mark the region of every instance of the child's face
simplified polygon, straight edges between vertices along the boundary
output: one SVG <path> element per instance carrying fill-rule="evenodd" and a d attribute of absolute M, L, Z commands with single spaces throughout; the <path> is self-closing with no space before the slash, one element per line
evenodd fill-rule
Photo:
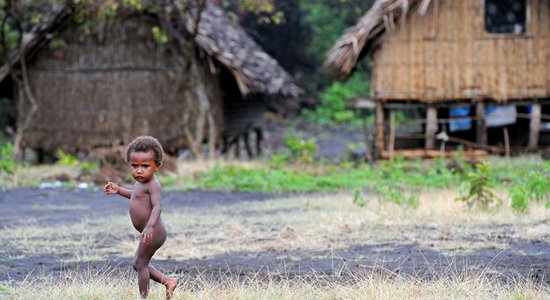
<path fill-rule="evenodd" d="M 131 170 L 132 177 L 137 181 L 141 183 L 145 183 L 151 180 L 159 166 L 155 163 L 154 158 L 154 153 L 150 151 L 148 152 L 131 152 L 129 162 Z"/>

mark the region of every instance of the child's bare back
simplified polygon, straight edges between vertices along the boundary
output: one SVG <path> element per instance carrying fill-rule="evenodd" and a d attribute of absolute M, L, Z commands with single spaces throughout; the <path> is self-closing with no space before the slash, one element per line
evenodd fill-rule
<path fill-rule="evenodd" d="M 136 180 L 133 189 L 123 188 L 109 181 L 104 188 L 106 194 L 117 194 L 130 199 L 129 211 L 132 223 L 135 228 L 140 234 L 140 241 L 133 260 L 133 267 L 138 273 L 138 280 L 140 295 L 144 298 L 148 297 L 149 281 L 151 279 L 162 284 L 166 287 L 166 298 L 170 299 L 177 285 L 177 279 L 167 277 L 149 264 L 150 260 L 156 251 L 163 245 L 167 235 L 166 230 L 161 218 L 161 185 L 157 178 L 154 174 L 161 165 L 163 152 L 162 147 L 156 139 L 146 136 L 140 136 L 130 143 L 127 150 L 127 160 L 130 165 L 132 177 Z"/>

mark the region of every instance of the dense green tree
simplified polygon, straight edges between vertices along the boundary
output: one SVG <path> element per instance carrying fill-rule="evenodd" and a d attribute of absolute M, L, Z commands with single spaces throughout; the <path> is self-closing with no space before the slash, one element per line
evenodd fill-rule
<path fill-rule="evenodd" d="M 326 53 L 347 28 L 353 26 L 357 21 L 372 5 L 375 0 L 275 0 L 273 8 L 270 12 L 254 12 L 242 13 L 237 10 L 239 0 L 225 0 L 227 10 L 232 11 L 235 18 L 256 40 L 267 52 L 280 62 L 283 67 L 292 74 L 300 86 L 305 89 L 306 94 L 302 100 L 302 105 L 306 107 L 314 106 L 313 111 L 307 114 L 309 120 L 318 120 L 325 124 L 347 122 L 354 118 L 354 114 L 346 106 L 347 99 L 368 93 L 370 73 L 368 66 L 369 58 L 360 61 L 352 78 L 344 83 L 335 82 L 335 78 L 331 74 L 327 74 L 322 66 Z M 265 22 L 273 12 L 281 13 L 282 18 L 280 22 Z"/>

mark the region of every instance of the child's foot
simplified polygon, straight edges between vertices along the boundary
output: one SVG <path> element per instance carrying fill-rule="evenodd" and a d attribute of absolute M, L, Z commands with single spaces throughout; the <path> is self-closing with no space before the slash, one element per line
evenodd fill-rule
<path fill-rule="evenodd" d="M 173 295 L 174 292 L 176 287 L 177 287 L 178 282 L 177 278 L 170 278 L 166 284 L 165 283 L 166 291 L 166 299 L 169 300 L 170 300 Z"/>

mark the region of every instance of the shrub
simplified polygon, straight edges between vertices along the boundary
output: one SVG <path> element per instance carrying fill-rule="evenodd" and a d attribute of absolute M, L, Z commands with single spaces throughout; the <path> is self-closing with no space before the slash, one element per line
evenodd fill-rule
<path fill-rule="evenodd" d="M 521 185 L 515 185 L 509 188 L 509 194 L 511 198 L 511 207 L 515 210 L 523 213 L 527 211 L 529 207 L 530 199 L 530 193 L 526 186 L 519 184 Z"/>
<path fill-rule="evenodd" d="M 17 161 L 15 155 L 13 146 L 11 143 L 7 143 L 2 147 L 0 149 L 1 156 L 0 165 L 0 170 L 9 174 L 13 174 L 15 170 L 17 165 Z"/>
<path fill-rule="evenodd" d="M 549 201 L 550 195 L 550 187 L 548 175 L 544 173 L 536 171 L 532 171 L 522 178 L 509 188 L 508 192 L 511 199 L 511 207 L 517 211 L 522 213 L 527 211 L 531 202 Z"/>
<path fill-rule="evenodd" d="M 455 200 L 466 202 L 470 207 L 477 206 L 483 209 L 487 209 L 491 204 L 500 204 L 501 201 L 497 197 L 491 190 L 492 185 L 490 178 L 491 167 L 489 163 L 485 162 L 476 165 L 475 171 L 469 172 L 460 186 L 460 196 Z"/>
<path fill-rule="evenodd" d="M 364 207 L 367 203 L 366 199 L 362 196 L 362 194 L 360 190 L 356 190 L 354 193 L 353 200 L 353 204 L 354 204 L 360 207 Z"/>
<path fill-rule="evenodd" d="M 83 174 L 93 174 L 99 171 L 99 162 L 95 160 L 91 161 L 84 161 L 80 163 L 79 162 L 80 173 Z"/>
<path fill-rule="evenodd" d="M 312 111 L 306 110 L 302 111 L 302 115 L 311 123 L 325 125 L 348 124 L 354 126 L 359 127 L 361 123 L 360 119 L 357 113 L 349 107 L 349 101 L 358 96 L 368 94 L 369 88 L 367 74 L 356 73 L 348 80 L 344 83 L 339 82 L 335 82 L 329 87 L 325 89 L 321 92 L 320 101 L 316 108 Z"/>
<path fill-rule="evenodd" d="M 305 163 L 312 163 L 314 159 L 314 154 L 317 147 L 314 139 L 310 139 L 306 140 L 290 136 L 285 136 L 284 139 L 286 145 L 289 149 L 291 153 L 291 159 L 298 162 Z"/>
<path fill-rule="evenodd" d="M 60 149 L 57 151 L 58 159 L 57 163 L 62 166 L 75 166 L 79 164 L 79 161 L 77 157 L 73 155 L 65 153 L 63 150 Z"/>
<path fill-rule="evenodd" d="M 414 208 L 418 207 L 419 203 L 419 199 L 417 195 L 413 193 L 407 194 L 403 191 L 397 188 L 391 187 L 388 185 L 383 185 L 377 188 L 378 192 L 381 197 L 386 200 L 394 203 L 398 205 Z"/>

